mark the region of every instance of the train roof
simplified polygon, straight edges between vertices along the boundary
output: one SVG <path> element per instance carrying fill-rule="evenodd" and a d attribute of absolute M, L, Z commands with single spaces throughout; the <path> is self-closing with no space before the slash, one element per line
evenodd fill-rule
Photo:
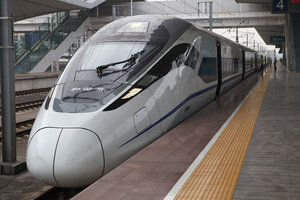
<path fill-rule="evenodd" d="M 105 26 L 95 33 L 91 40 L 95 42 L 99 41 L 103 42 L 110 41 L 144 41 L 156 43 L 160 43 L 165 44 L 173 41 L 180 37 L 186 30 L 193 26 L 205 33 L 214 37 L 217 41 L 224 42 L 228 43 L 228 44 L 240 46 L 243 50 L 248 51 L 259 53 L 259 52 L 248 47 L 242 45 L 201 27 L 196 24 L 187 21 L 183 19 L 177 18 L 172 16 L 160 15 L 138 15 L 136 16 L 126 17 L 115 21 Z"/>
<path fill-rule="evenodd" d="M 105 26 L 96 33 L 92 38 L 95 42 L 100 41 L 143 41 L 159 43 L 167 43 L 168 41 L 176 39 L 182 35 L 188 28 L 192 26 L 190 23 L 182 19 L 167 16 L 151 15 L 138 15 L 140 16 L 135 16 L 123 18 L 115 21 Z"/>

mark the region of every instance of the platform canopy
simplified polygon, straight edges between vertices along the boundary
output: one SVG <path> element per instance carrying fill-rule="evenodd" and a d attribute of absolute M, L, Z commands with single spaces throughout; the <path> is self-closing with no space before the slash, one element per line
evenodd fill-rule
<path fill-rule="evenodd" d="M 13 1 L 13 5 L 14 21 L 18 21 L 24 19 L 37 16 L 51 13 L 60 11 L 78 9 L 82 8 L 86 8 L 91 9 L 104 2 L 106 0 L 11 0 Z"/>
<path fill-rule="evenodd" d="M 236 0 L 237 3 L 258 3 L 262 4 L 266 3 L 269 4 L 267 3 L 272 3 L 272 0 Z"/>
<path fill-rule="evenodd" d="M 269 25 L 263 26 L 255 26 L 256 29 L 259 34 L 265 42 L 266 44 L 270 45 L 275 44 L 271 42 L 271 37 L 280 37 L 285 35 L 284 25 L 278 25 L 270 23 Z M 265 6 L 266 11 L 272 12 L 272 10 L 273 0 L 234 0 L 238 3 L 257 4 L 263 4 L 264 8 Z M 272 19 L 275 19 L 279 17 L 283 17 L 285 21 L 285 18 L 284 13 L 278 13 L 274 15 L 269 15 L 275 17 Z M 279 2 L 279 1 L 280 0 L 276 1 Z M 264 21 L 264 20 L 265 19 L 261 20 Z"/>

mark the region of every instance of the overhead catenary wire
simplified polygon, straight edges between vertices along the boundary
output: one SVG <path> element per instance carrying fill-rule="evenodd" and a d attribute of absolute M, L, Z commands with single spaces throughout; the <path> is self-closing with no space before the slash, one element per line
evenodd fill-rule
<path fill-rule="evenodd" d="M 144 2 L 149 6 L 161 11 L 163 13 L 165 13 L 165 11 L 157 7 L 156 7 L 150 3 L 146 1 Z M 148 14 L 150 14 L 149 12 Z"/>
<path fill-rule="evenodd" d="M 224 6 L 219 3 L 218 2 L 218 1 L 213 0 L 213 2 L 220 6 L 222 9 L 226 11 L 225 13 L 231 14 L 231 12 L 224 8 Z"/>
<path fill-rule="evenodd" d="M 201 13 L 207 15 L 205 16 L 209 17 L 209 13 L 205 12 L 203 12 L 198 8 L 193 6 L 185 1 L 185 2 L 177 0 L 176 1 L 185 4 L 183 5 L 187 5 L 192 8 Z M 226 25 L 221 22 L 218 22 L 220 23 L 225 26 Z M 201 2 L 204 3 L 206 2 Z"/>
<path fill-rule="evenodd" d="M 232 14 L 231 13 L 231 12 L 224 8 L 225 7 L 218 2 L 219 1 L 213 0 L 213 2 L 220 6 L 222 9 L 222 10 L 226 11 L 224 13 Z M 231 29 L 236 28 L 243 23 L 241 22 L 238 23 L 238 24 L 230 28 L 227 28 L 229 29 L 224 32 L 220 34 L 222 35 L 225 34 L 225 33 L 230 31 Z M 220 22 L 222 24 L 225 26 L 224 24 Z"/>
<path fill-rule="evenodd" d="M 197 11 L 199 11 L 199 9 L 198 8 L 193 6 L 190 4 L 189 3 L 177 0 L 176 1 L 181 3 L 185 5 L 187 5 L 192 8 L 196 10 Z M 200 12 L 204 14 L 208 14 L 207 13 L 200 11 Z"/>
<path fill-rule="evenodd" d="M 222 8 L 222 10 L 226 11 L 224 13 L 232 14 L 231 13 L 231 12 L 224 8 L 225 7 L 218 2 L 219 1 L 213 0 L 213 2 L 214 2 Z M 242 23 L 243 22 L 239 22 L 238 24 L 230 28 L 224 32 L 219 35 L 222 35 L 230 31 L 231 29 L 238 28 L 238 25 L 239 27 Z M 222 24 L 225 26 L 223 23 Z"/>
<path fill-rule="evenodd" d="M 200 9 L 185 1 L 179 0 L 175 0 L 175 1 L 193 9 L 209 17 L 209 13 L 201 11 Z M 186 14 L 186 13 L 171 6 L 166 3 L 162 3 L 162 2 L 158 0 L 154 0 L 151 2 L 154 2 L 162 6 L 179 13 L 182 14 Z M 157 10 L 159 10 L 162 14 L 167 12 L 165 11 L 160 8 L 149 2 L 145 1 L 146 5 L 147 5 L 156 9 Z M 213 3 L 216 3 L 224 12 L 225 13 L 231 14 L 226 8 L 217 1 L 215 0 L 213 0 Z M 228 28 L 227 29 L 226 31 L 220 34 L 221 35 L 223 35 L 231 30 L 231 29 L 236 28 L 242 24 L 242 22 L 239 22 L 239 23 L 232 27 Z M 216 23 L 222 24 L 225 28 L 226 26 L 223 22 L 219 21 Z M 137 11 L 141 13 L 146 13 L 144 12 L 136 9 Z M 150 14 L 150 12 L 149 12 L 145 14 Z M 204 3 L 206 2 L 201 2 Z"/>
<path fill-rule="evenodd" d="M 152 1 L 158 3 L 161 5 L 165 7 L 170 8 L 170 9 L 178 12 L 183 14 L 187 14 L 183 12 L 178 10 L 171 7 L 166 4 L 164 4 L 157 0 Z M 190 7 L 194 8 L 195 10 L 199 11 L 199 9 L 191 5 L 186 2 L 181 1 L 177 0 L 175 1 L 178 2 L 179 2 L 189 6 Z M 201 13 L 207 15 L 209 17 L 208 13 L 207 13 L 200 11 Z M 226 25 L 221 22 L 218 23 L 222 24 L 224 26 Z"/>
<path fill-rule="evenodd" d="M 163 6 L 175 11 L 180 13 L 185 14 L 185 13 L 179 10 L 175 9 L 174 8 L 169 6 L 166 4 L 164 4 L 157 0 L 152 1 L 155 2 Z"/>
<path fill-rule="evenodd" d="M 160 8 L 155 6 L 150 3 L 149 4 L 146 0 L 144 3 L 150 7 L 155 8 L 153 9 L 158 10 L 162 13 L 160 14 L 164 14 L 165 12 L 165 10 L 160 9 Z M 148 12 L 142 9 L 143 10 L 138 9 L 134 6 L 132 7 L 133 11 L 136 11 L 141 14 L 152 14 L 152 13 L 148 11 Z"/>
<path fill-rule="evenodd" d="M 195 7 L 190 4 L 189 3 L 178 0 L 175 1 L 185 4 L 186 5 L 187 5 L 192 8 L 199 12 L 208 16 L 209 18 L 209 13 L 205 12 L 203 12 L 200 10 L 198 9 L 200 8 Z M 227 9 L 223 8 L 222 4 L 221 6 L 218 2 L 216 2 L 218 5 L 222 7 L 222 9 L 226 10 Z M 221 22 L 217 22 L 223 25 L 223 26 L 227 26 L 223 23 Z M 200 3 L 204 3 L 206 2 L 202 2 Z M 213 2 L 215 2 L 214 0 Z"/>
<path fill-rule="evenodd" d="M 209 15 L 209 13 L 201 11 L 200 9 L 194 6 L 188 2 L 180 0 L 176 0 L 176 2 L 178 2 L 199 12 L 207 16 Z M 232 13 L 216 0 L 212 0 L 213 3 L 217 3 L 215 4 L 220 7 L 223 13 L 232 14 Z M 241 21 L 240 20 L 237 24 L 229 28 L 226 28 L 227 30 L 219 35 L 224 35 L 225 33 L 230 32 L 231 29 L 235 29 L 239 27 L 243 22 Z M 172 10 L 176 11 L 180 13 L 187 14 L 187 13 L 180 11 L 168 5 L 163 3 L 156 0 L 153 1 L 156 2 L 163 6 L 171 9 Z M 222 24 L 225 28 L 226 26 L 222 21 L 218 21 L 214 23 L 217 23 Z M 204 3 L 206 2 L 201 2 Z"/>

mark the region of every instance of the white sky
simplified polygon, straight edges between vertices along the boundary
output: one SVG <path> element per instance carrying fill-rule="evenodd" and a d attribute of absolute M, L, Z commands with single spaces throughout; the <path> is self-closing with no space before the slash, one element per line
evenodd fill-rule
<path fill-rule="evenodd" d="M 239 28 L 238 31 L 239 39 L 239 43 L 245 46 L 247 46 L 247 34 L 248 36 L 248 47 L 253 48 L 254 48 L 254 41 L 256 50 L 258 50 L 258 46 L 266 50 L 274 50 L 276 46 L 272 45 L 267 45 L 258 33 L 255 28 Z M 234 28 L 230 29 L 230 32 L 229 29 L 213 29 L 213 33 L 214 32 L 225 37 L 234 41 L 236 41 L 236 30 L 237 29 Z"/>
<path fill-rule="evenodd" d="M 239 39 L 239 43 L 245 46 L 247 46 L 247 34 L 248 36 L 248 47 L 254 49 L 254 40 L 255 42 L 255 50 L 262 51 L 262 50 L 266 52 L 267 53 L 268 51 L 272 53 L 273 54 L 275 47 L 275 45 L 267 45 L 258 33 L 255 28 L 239 28 L 238 31 Z M 236 41 L 236 30 L 235 28 L 231 28 L 229 33 L 229 29 L 213 29 L 213 33 L 214 32 L 218 34 L 221 35 L 226 38 Z M 280 49 L 276 49 L 277 55 L 279 50 Z M 259 50 L 258 48 L 259 46 Z"/>

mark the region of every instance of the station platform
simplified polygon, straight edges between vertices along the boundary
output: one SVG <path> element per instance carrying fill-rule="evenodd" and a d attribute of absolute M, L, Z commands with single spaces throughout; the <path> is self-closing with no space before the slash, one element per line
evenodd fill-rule
<path fill-rule="evenodd" d="M 282 65 L 278 64 L 276 72 L 269 68 L 262 80 L 258 73 L 246 80 L 173 129 L 165 135 L 141 151 L 117 168 L 100 179 L 73 198 L 74 200 L 89 199 L 131 200 L 182 199 L 300 199 L 300 139 L 300 86 L 300 74 L 286 71 Z"/>
<path fill-rule="evenodd" d="M 61 73 L 62 72 L 48 72 L 50 73 L 32 74 L 28 73 L 24 74 L 16 74 L 15 77 L 15 90 L 16 92 L 30 90 L 38 89 L 43 88 L 51 88 L 54 84 Z"/>

